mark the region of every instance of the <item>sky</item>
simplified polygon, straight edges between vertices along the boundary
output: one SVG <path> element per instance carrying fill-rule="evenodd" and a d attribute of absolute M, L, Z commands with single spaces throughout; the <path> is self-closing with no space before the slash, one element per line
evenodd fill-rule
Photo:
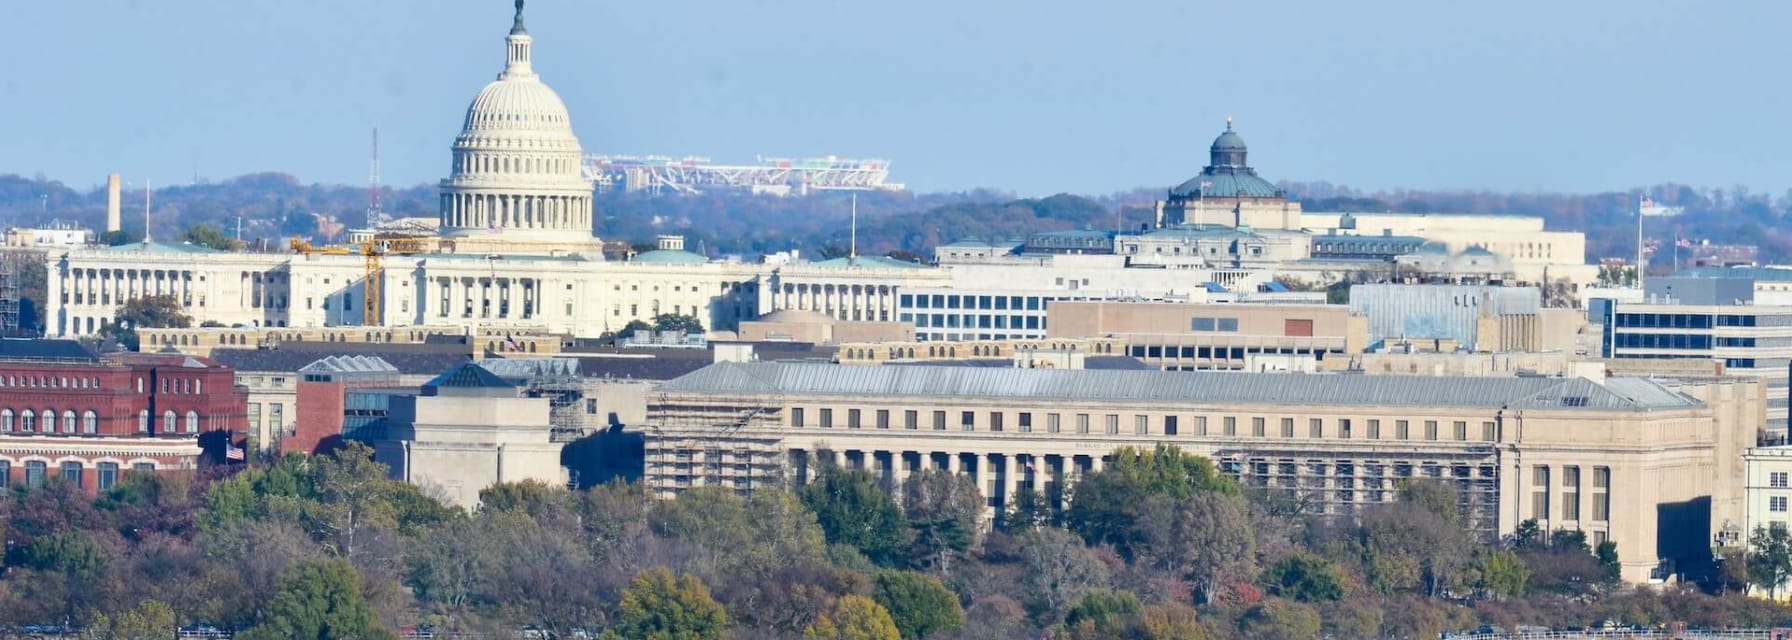
<path fill-rule="evenodd" d="M 584 149 L 593 153 L 710 157 L 718 161 L 831 155 L 890 159 L 893 180 L 925 192 L 991 187 L 1027 196 L 1169 187 L 1199 172 L 1212 139 L 1232 115 L 1260 174 L 1272 180 L 1322 180 L 1355 187 L 1590 192 L 1672 182 L 1780 193 L 1792 186 L 1792 82 L 1788 82 L 1792 3 L 1767 1 L 1225 2 L 1182 0 L 928 0 L 829 2 L 810 0 L 684 0 L 673 2 L 530 0 L 526 12 L 538 72 L 565 100 Z M 471 97 L 501 70 L 512 10 L 510 0 L 0 0 L 0 173 L 43 175 L 80 188 L 102 184 L 108 171 L 161 185 L 276 170 L 310 182 L 366 184 L 371 130 L 380 129 L 382 181 L 395 186 L 434 182 L 449 170 L 449 149 Z"/>

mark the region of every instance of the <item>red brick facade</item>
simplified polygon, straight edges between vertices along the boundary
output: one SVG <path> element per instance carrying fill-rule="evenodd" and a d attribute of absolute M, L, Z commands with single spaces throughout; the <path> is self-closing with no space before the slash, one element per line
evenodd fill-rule
<path fill-rule="evenodd" d="M 343 434 L 346 385 L 341 382 L 298 382 L 296 390 L 295 420 L 292 431 L 280 440 L 280 448 L 282 452 L 318 453 L 319 445 L 325 440 Z"/>
<path fill-rule="evenodd" d="M 218 432 L 239 433 L 246 429 L 246 392 L 235 387 L 233 371 L 207 359 L 171 354 L 121 354 L 99 357 L 66 350 L 49 357 L 0 354 L 0 484 L 35 483 L 51 478 L 68 478 L 93 494 L 132 469 L 193 469 L 199 465 L 201 436 Z"/>

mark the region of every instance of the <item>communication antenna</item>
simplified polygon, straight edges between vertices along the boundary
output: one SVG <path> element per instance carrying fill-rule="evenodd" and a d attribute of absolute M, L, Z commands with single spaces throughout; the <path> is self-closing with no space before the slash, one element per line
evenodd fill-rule
<path fill-rule="evenodd" d="M 376 126 L 372 133 L 369 203 L 366 216 L 366 227 L 371 228 L 380 223 L 383 216 L 380 203 L 379 144 L 378 130 Z"/>
<path fill-rule="evenodd" d="M 851 226 L 849 246 L 849 265 L 856 265 L 857 258 L 856 243 L 856 222 L 857 218 L 856 205 L 856 192 L 851 195 Z"/>
<path fill-rule="evenodd" d="M 150 221 L 151 201 L 151 187 L 150 180 L 146 179 L 145 184 L 144 213 L 144 218 L 145 226 L 143 238 L 143 244 L 148 245 L 151 241 Z"/>

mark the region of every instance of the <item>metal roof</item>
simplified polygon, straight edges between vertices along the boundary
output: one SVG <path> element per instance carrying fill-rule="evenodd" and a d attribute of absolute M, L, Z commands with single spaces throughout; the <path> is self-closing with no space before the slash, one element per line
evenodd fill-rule
<path fill-rule="evenodd" d="M 510 389 L 518 386 L 494 374 L 479 364 L 467 363 L 455 369 L 442 374 L 425 384 L 425 388 L 499 388 Z"/>
<path fill-rule="evenodd" d="M 50 360 L 91 363 L 98 363 L 101 359 L 97 353 L 75 340 L 49 339 L 9 339 L 0 340 L 0 360 L 26 360 L 39 361 Z"/>
<path fill-rule="evenodd" d="M 1645 378 L 1615 378 L 1616 386 L 1603 386 L 1582 378 L 1479 378 L 1203 371 L 1066 370 L 968 367 L 872 367 L 801 363 L 718 363 L 661 385 L 662 393 L 769 394 L 988 398 L 1042 398 L 1056 401 L 1444 407 L 1535 409 L 1651 410 L 1698 407 L 1702 403 Z"/>
<path fill-rule="evenodd" d="M 480 366 L 486 370 L 502 378 L 531 380 L 541 378 L 576 377 L 580 375 L 579 360 L 572 358 L 511 358 L 493 359 L 489 358 L 481 361 Z"/>
<path fill-rule="evenodd" d="M 299 369 L 300 373 L 385 373 L 398 374 L 400 369 L 378 357 L 361 355 L 336 355 L 320 359 Z"/>

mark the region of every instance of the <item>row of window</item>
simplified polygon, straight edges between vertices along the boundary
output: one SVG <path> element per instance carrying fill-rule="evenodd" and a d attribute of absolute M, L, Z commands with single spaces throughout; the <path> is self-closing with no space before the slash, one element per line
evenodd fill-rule
<path fill-rule="evenodd" d="M 26 487 L 40 487 L 49 480 L 49 466 L 45 461 L 34 461 L 23 462 L 24 482 Z M 109 490 L 115 485 L 120 477 L 120 464 L 113 462 L 102 462 L 95 465 L 97 485 L 99 491 Z M 73 461 L 66 461 L 60 464 L 60 479 L 78 486 L 82 483 L 85 469 L 81 462 Z M 0 489 L 11 487 L 12 479 L 12 462 L 0 459 Z M 133 465 L 132 470 L 142 472 L 154 472 L 154 463 L 140 462 Z"/>
<path fill-rule="evenodd" d="M 1128 355 L 1137 358 L 1163 358 L 1243 360 L 1248 354 L 1310 355 L 1322 359 L 1327 354 L 1341 354 L 1342 350 L 1302 347 L 1232 347 L 1133 345 L 1128 348 Z"/>
<path fill-rule="evenodd" d="M 1238 416 L 1224 416 L 1215 424 L 1210 425 L 1208 416 L 1193 416 L 1185 433 L 1181 416 L 1164 416 L 1154 424 L 1151 415 L 1133 414 L 1128 423 L 1128 435 L 1196 436 L 1365 439 L 1374 440 L 1478 441 L 1491 442 L 1498 440 L 1497 422 L 1484 421 L 1474 430 L 1469 421 L 1451 421 L 1446 429 L 1438 420 L 1421 420 L 1417 429 L 1410 420 L 1394 420 L 1385 430 L 1383 419 L 1313 418 L 1305 420 L 1305 429 L 1297 429 L 1296 418 L 1282 417 L 1272 432 L 1268 417 L 1250 416 L 1247 431 L 1241 431 Z M 1064 413 L 1046 413 L 1037 421 L 1035 412 L 958 411 L 956 423 L 949 423 L 950 412 L 931 410 L 927 424 L 934 431 L 944 431 L 953 426 L 962 431 L 1003 432 L 1009 430 L 1009 416 L 1013 417 L 1013 432 L 1032 433 L 1038 426 L 1046 433 L 1064 433 Z M 789 426 L 831 428 L 842 426 L 849 429 L 867 428 L 892 429 L 893 410 L 877 409 L 868 413 L 860 409 L 845 409 L 843 422 L 837 422 L 834 408 L 816 409 L 816 422 L 810 424 L 806 407 L 791 408 Z M 1092 434 L 1092 421 L 1099 420 L 1101 432 L 1110 435 L 1122 434 L 1122 414 L 1069 414 L 1076 434 Z M 921 428 L 922 411 L 903 409 L 900 418 L 901 429 L 916 430 Z"/>
<path fill-rule="evenodd" d="M 901 294 L 898 306 L 919 309 L 1015 310 L 1042 311 L 1048 302 L 1058 298 L 1037 296 L 974 295 L 945 294 Z"/>
<path fill-rule="evenodd" d="M 6 387 L 29 388 L 99 389 L 101 380 L 97 377 L 79 377 L 32 375 L 9 375 L 0 380 Z"/>
<path fill-rule="evenodd" d="M 27 410 L 17 411 L 8 408 L 0 410 L 0 433 L 38 433 L 53 434 L 58 432 L 56 411 L 49 409 L 38 412 Z M 79 416 L 72 410 L 66 410 L 61 413 L 61 433 L 67 435 L 79 434 L 86 435 L 96 435 L 98 430 L 98 416 L 94 410 L 83 411 Z M 161 433 L 176 433 L 182 417 L 172 411 L 166 411 L 163 415 L 163 425 Z M 184 417 L 184 433 L 195 434 L 199 432 L 200 416 L 196 411 L 187 411 Z M 138 432 L 147 434 L 150 430 L 150 414 L 148 410 L 141 410 L 138 415 Z"/>
<path fill-rule="evenodd" d="M 1533 466 L 1532 477 L 1532 518 L 1543 520 L 1559 519 L 1566 521 L 1581 521 L 1582 487 L 1581 467 L 1572 465 L 1561 467 L 1560 486 L 1553 486 L 1555 468 L 1545 465 Z M 1592 467 L 1591 521 L 1603 522 L 1610 520 L 1611 488 L 1611 474 L 1610 467 Z M 1560 513 L 1552 513 L 1551 490 L 1559 491 L 1561 507 Z"/>
<path fill-rule="evenodd" d="M 940 314 L 914 314 L 904 313 L 899 315 L 900 321 L 906 323 L 913 322 L 918 328 L 1013 329 L 1044 330 L 1045 318 L 1037 315 L 1026 315 Z"/>

